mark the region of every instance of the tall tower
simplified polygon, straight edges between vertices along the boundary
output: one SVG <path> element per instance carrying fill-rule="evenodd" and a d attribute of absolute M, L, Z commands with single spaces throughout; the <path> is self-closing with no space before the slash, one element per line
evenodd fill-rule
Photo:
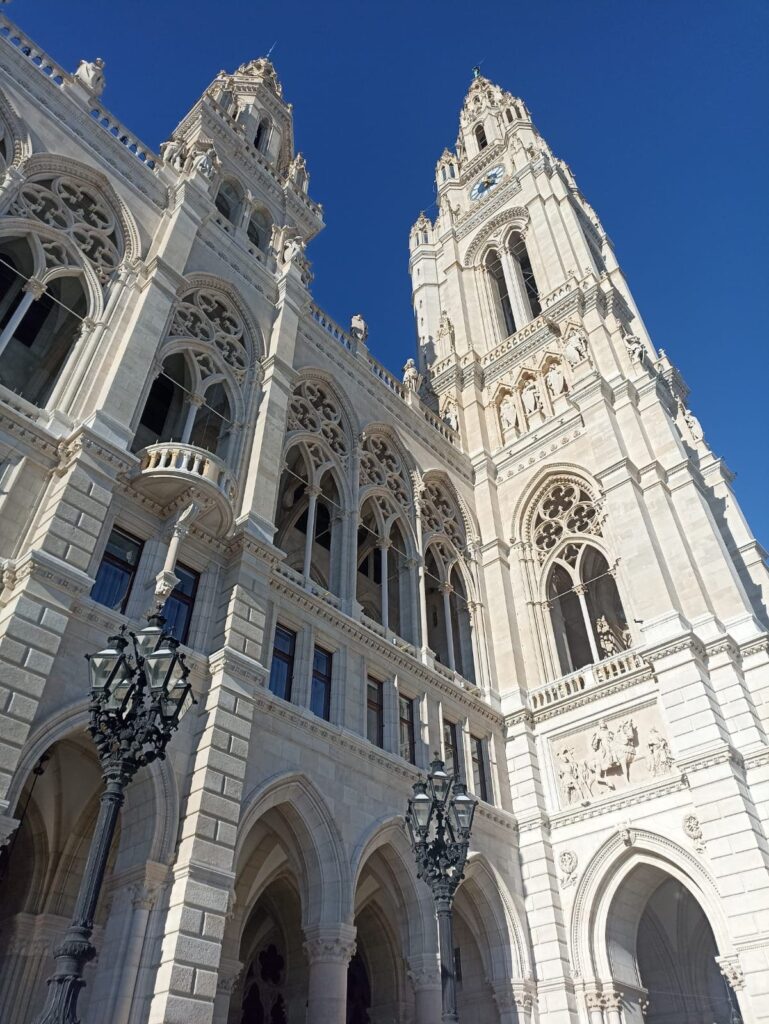
<path fill-rule="evenodd" d="M 670 745 L 670 765 L 683 772 L 693 805 L 687 825 L 714 842 L 712 871 L 723 893 L 739 873 L 744 890 L 757 892 L 756 914 L 769 912 L 765 831 L 766 800 L 745 790 L 740 763 L 757 779 L 767 750 L 769 679 L 766 636 L 769 589 L 766 565 L 733 496 L 730 472 L 706 443 L 701 425 L 687 405 L 688 388 L 662 349 L 653 346 L 601 222 L 580 191 L 572 173 L 536 130 L 526 105 L 476 72 L 462 106 L 455 150 L 445 150 L 435 168 L 440 210 L 434 223 L 421 214 L 410 234 L 410 264 L 421 368 L 444 417 L 456 426 L 473 468 L 490 660 L 506 721 L 508 769 L 521 836 L 522 873 L 551 887 L 552 909 L 537 915 L 539 978 L 562 978 L 565 993 L 580 954 L 573 951 L 571 965 L 555 951 L 566 946 L 570 904 L 552 864 L 585 864 L 618 825 L 612 814 L 628 804 L 621 788 L 645 783 L 641 755 L 652 784 L 660 768 L 658 750 Z M 640 754 L 634 776 L 608 780 L 594 752 L 605 752 L 609 733 Z M 739 848 L 749 852 L 744 861 L 727 851 L 718 793 L 739 810 Z M 724 899 L 724 911 L 737 934 L 745 907 L 740 896 Z M 587 1006 L 613 1006 L 616 992 L 598 996 L 586 985 Z M 572 824 L 568 849 L 551 822 Z M 607 801 L 604 812 L 579 810 L 602 795 Z M 671 807 L 658 801 L 654 814 L 674 815 Z M 745 955 L 745 971 L 764 969 Z"/>

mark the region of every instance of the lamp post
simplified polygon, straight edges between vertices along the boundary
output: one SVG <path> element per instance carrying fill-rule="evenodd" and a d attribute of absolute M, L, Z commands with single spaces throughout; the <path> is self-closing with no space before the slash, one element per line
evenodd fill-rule
<path fill-rule="evenodd" d="M 91 940 L 94 916 L 126 786 L 141 767 L 165 756 L 165 749 L 182 716 L 195 701 L 187 679 L 189 672 L 184 655 L 178 651 L 179 642 L 163 630 L 165 619 L 158 613 L 148 617 L 148 626 L 136 633 L 127 633 L 123 626 L 118 634 L 108 638 L 107 648 L 88 656 L 91 692 L 89 729 L 100 760 L 105 787 L 71 923 L 60 944 L 54 950 L 55 970 L 48 982 L 47 1001 L 35 1024 L 78 1024 L 77 1003 L 86 964 L 97 954 Z"/>
<path fill-rule="evenodd" d="M 431 886 L 438 920 L 442 991 L 442 1024 L 458 1024 L 452 926 L 452 910 L 454 895 L 463 875 L 477 800 L 468 794 L 465 785 L 446 773 L 444 763 L 436 754 L 426 781 L 414 783 L 412 796 L 409 800 L 406 820 L 417 865 L 417 874 Z"/>

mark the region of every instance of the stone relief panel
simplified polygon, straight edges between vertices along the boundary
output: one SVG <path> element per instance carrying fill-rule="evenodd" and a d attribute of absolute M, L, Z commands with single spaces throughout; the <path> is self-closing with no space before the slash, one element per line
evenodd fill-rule
<path fill-rule="evenodd" d="M 559 803 L 561 807 L 583 805 L 631 787 L 640 786 L 674 771 L 674 761 L 668 740 L 665 736 L 657 705 L 650 703 L 594 722 L 590 725 L 550 738 L 550 749 L 558 786 Z"/>

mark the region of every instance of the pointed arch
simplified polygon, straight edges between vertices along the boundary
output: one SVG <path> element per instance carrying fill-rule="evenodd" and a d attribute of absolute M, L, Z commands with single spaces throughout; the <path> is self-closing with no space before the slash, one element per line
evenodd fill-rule
<path fill-rule="evenodd" d="M 19 167 L 20 174 L 28 181 L 54 177 L 61 175 L 70 176 L 98 190 L 115 214 L 119 223 L 122 245 L 121 261 L 130 261 L 142 258 L 141 236 L 136 222 L 128 204 L 124 201 L 106 176 L 92 166 L 69 157 L 47 153 L 31 154 Z"/>
<path fill-rule="evenodd" d="M 235 852 L 236 871 L 241 869 L 243 856 L 247 855 L 249 838 L 255 826 L 268 812 L 275 812 L 288 830 L 303 869 L 297 874 L 301 892 L 303 927 L 352 920 L 352 890 L 350 869 L 344 843 L 332 813 L 319 791 L 305 775 L 294 771 L 274 776 L 252 790 L 244 800 Z"/>
<path fill-rule="evenodd" d="M 498 872 L 484 855 L 475 852 L 469 857 L 464 873 L 465 877 L 457 892 L 460 910 L 473 925 L 481 952 L 488 979 L 493 984 L 511 979 L 528 980 L 533 977 L 531 950 L 526 928 L 523 908 L 516 904 L 510 890 Z"/>
<path fill-rule="evenodd" d="M 379 818 L 360 836 L 352 852 L 351 865 L 354 893 L 366 867 L 375 857 L 380 859 L 380 870 L 384 870 L 402 912 L 400 920 L 402 947 L 408 957 L 429 953 L 437 953 L 437 937 L 432 896 L 428 886 L 416 879 L 412 850 L 405 835 L 402 815 L 387 815 Z"/>
<path fill-rule="evenodd" d="M 512 542 L 531 543 L 533 520 L 539 503 L 553 483 L 562 481 L 585 489 L 597 507 L 601 509 L 603 505 L 603 497 L 601 489 L 596 479 L 582 467 L 574 463 L 555 463 L 549 465 L 534 476 L 524 489 L 515 506 L 512 521 Z"/>
<path fill-rule="evenodd" d="M 147 859 L 169 865 L 174 855 L 180 812 L 180 798 L 175 774 L 167 759 L 153 761 L 131 786 L 140 787 L 151 794 L 155 809 L 155 819 L 147 851 Z M 43 720 L 31 732 L 23 749 L 15 772 L 11 780 L 7 796 L 9 806 L 14 807 L 18 802 L 25 782 L 42 755 L 53 745 L 66 737 L 84 732 L 90 720 L 87 703 L 79 700 L 68 705 Z"/>
<path fill-rule="evenodd" d="M 8 132 L 5 141 L 5 170 L 19 167 L 31 152 L 32 146 L 28 130 L 4 92 L 0 89 L 0 122 Z"/>
<path fill-rule="evenodd" d="M 247 354 L 249 366 L 253 366 L 261 360 L 265 353 L 264 334 L 257 321 L 237 287 L 227 280 L 216 275 L 201 273 L 193 273 L 185 276 L 182 283 L 176 291 L 176 305 L 185 300 L 194 292 L 202 289 L 221 293 L 234 308 L 244 327 L 241 337 Z M 174 314 L 171 313 L 165 334 L 170 332 Z"/>
<path fill-rule="evenodd" d="M 576 890 L 570 925 L 570 947 L 574 973 L 584 978 L 608 981 L 612 978 L 607 927 L 612 903 L 622 883 L 634 869 L 641 867 L 653 868 L 678 880 L 690 893 L 702 909 L 713 931 L 720 955 L 729 955 L 733 950 L 732 941 L 722 907 L 722 898 L 714 878 L 695 856 L 671 839 L 644 829 L 631 828 L 629 836 L 616 832 L 603 842 L 589 862 Z"/>

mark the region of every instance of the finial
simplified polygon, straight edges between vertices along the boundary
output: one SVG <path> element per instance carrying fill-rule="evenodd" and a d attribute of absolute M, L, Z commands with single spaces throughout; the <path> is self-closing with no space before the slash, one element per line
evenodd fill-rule
<path fill-rule="evenodd" d="M 472 76 L 474 80 L 480 77 L 480 65 L 475 65 L 472 69 Z"/>

